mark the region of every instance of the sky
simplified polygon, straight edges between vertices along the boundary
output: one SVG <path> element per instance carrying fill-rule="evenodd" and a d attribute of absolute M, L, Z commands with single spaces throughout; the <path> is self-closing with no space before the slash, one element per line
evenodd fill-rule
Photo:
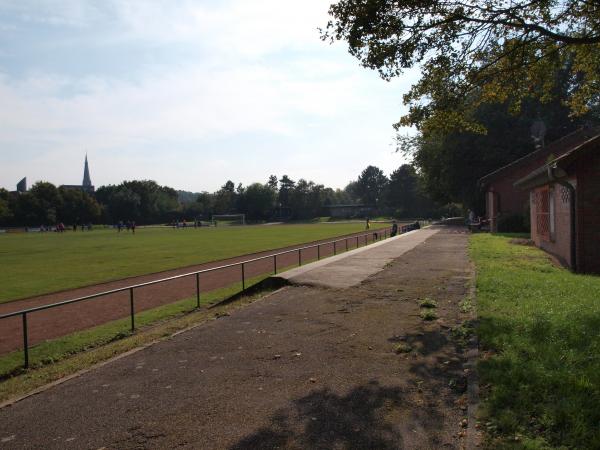
<path fill-rule="evenodd" d="M 92 182 L 97 186 L 135 179 L 151 179 L 180 190 L 213 192 L 229 180 L 245 185 L 267 181 L 270 174 L 310 180 L 341 189 L 369 165 L 378 165 L 387 175 L 406 161 L 395 150 L 393 125 L 405 111 L 401 97 L 416 79 L 413 72 L 387 83 L 375 72 L 361 67 L 343 42 L 332 45 L 321 40 L 318 28 L 327 25 L 328 0 L 138 0 L 13 0 L 0 0 L 0 186 L 10 190 L 26 175 L 29 185 L 39 180 L 60 184 L 81 184 L 84 158 L 87 152 Z"/>

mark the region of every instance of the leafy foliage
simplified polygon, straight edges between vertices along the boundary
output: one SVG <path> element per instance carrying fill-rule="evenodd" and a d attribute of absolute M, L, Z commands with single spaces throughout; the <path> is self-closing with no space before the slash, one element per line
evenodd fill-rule
<path fill-rule="evenodd" d="M 356 190 L 362 202 L 366 205 L 373 206 L 377 206 L 383 198 L 389 181 L 381 169 L 374 166 L 368 166 L 360 175 L 357 181 Z"/>
<path fill-rule="evenodd" d="M 519 111 L 524 98 L 534 98 L 544 102 L 550 100 L 556 81 L 555 74 L 567 67 L 571 87 L 567 101 L 573 115 L 581 115 L 598 105 L 600 88 L 600 3 L 589 0 L 517 0 L 509 2 L 504 0 L 413 0 L 398 2 L 383 0 L 341 0 L 330 7 L 331 20 L 322 34 L 323 39 L 346 40 L 350 53 L 359 59 L 365 67 L 376 69 L 386 79 L 398 76 L 406 69 L 420 66 L 421 78 L 403 98 L 409 109 L 408 114 L 402 117 L 397 126 L 413 125 L 421 129 L 485 131 L 483 125 L 469 116 L 469 110 L 484 103 L 507 103 L 510 111 Z"/>

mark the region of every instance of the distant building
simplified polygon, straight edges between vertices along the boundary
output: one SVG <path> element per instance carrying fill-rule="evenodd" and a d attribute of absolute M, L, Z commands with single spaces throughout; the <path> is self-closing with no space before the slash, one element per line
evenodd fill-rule
<path fill-rule="evenodd" d="M 23 177 L 18 183 L 16 187 L 16 191 L 19 193 L 23 193 L 27 191 L 27 184 L 26 177 Z"/>
<path fill-rule="evenodd" d="M 85 157 L 84 167 L 84 171 L 83 180 L 81 185 L 62 185 L 61 187 L 68 189 L 75 189 L 82 190 L 86 193 L 91 194 L 95 192 L 95 188 L 92 184 L 89 172 L 89 168 L 88 164 L 87 153 Z"/>
<path fill-rule="evenodd" d="M 530 197 L 527 191 L 516 188 L 514 184 L 534 170 L 551 160 L 559 157 L 597 135 L 600 131 L 600 127 L 583 128 L 534 151 L 511 163 L 481 178 L 478 184 L 485 190 L 486 208 L 486 216 L 490 223 L 490 228 L 493 233 L 499 231 L 498 225 L 502 218 L 519 215 L 526 219 L 529 214 Z"/>

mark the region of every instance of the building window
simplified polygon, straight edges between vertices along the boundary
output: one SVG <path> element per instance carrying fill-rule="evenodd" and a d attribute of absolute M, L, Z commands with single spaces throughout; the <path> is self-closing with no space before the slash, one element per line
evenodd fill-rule
<path fill-rule="evenodd" d="M 535 190 L 535 201 L 536 223 L 536 232 L 540 238 L 549 241 L 551 229 L 550 220 L 550 191 L 548 187 L 544 186 Z"/>

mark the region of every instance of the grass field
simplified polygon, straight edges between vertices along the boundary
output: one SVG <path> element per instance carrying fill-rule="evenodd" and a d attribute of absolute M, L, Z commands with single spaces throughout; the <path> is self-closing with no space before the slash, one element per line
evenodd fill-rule
<path fill-rule="evenodd" d="M 470 250 L 477 269 L 477 306 L 480 324 L 478 330 L 482 352 L 479 365 L 483 401 L 483 422 L 489 438 L 488 446 L 495 449 L 510 448 L 543 449 L 599 449 L 600 443 L 600 276 L 577 275 L 552 265 L 547 255 L 534 247 L 512 244 L 507 237 L 479 234 L 472 237 Z"/>
<path fill-rule="evenodd" d="M 0 303 L 26 297 L 118 279 L 222 259 L 240 255 L 328 238 L 364 230 L 364 224 L 359 223 L 329 224 L 287 225 L 174 229 L 168 228 L 142 228 L 137 230 L 135 236 L 127 232 L 118 233 L 114 230 L 95 230 L 91 232 L 0 234 Z M 373 224 L 376 229 L 381 224 Z"/>

